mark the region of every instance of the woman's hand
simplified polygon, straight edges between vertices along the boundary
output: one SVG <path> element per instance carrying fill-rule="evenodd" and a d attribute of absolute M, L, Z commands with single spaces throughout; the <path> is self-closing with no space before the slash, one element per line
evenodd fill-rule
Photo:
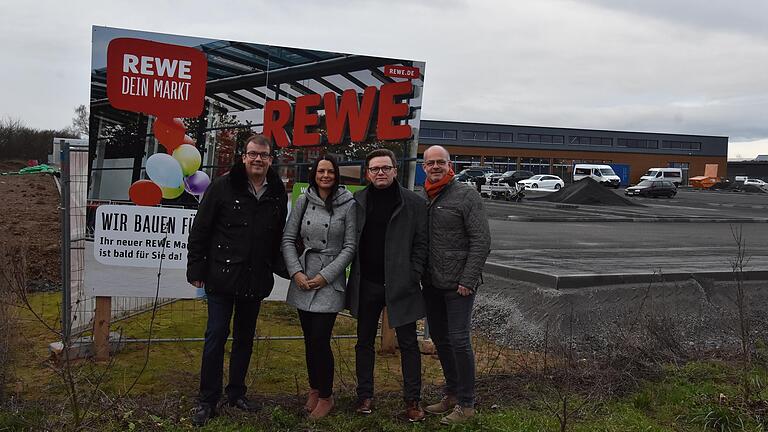
<path fill-rule="evenodd" d="M 294 282 L 296 283 L 299 288 L 304 290 L 308 290 L 312 289 L 309 283 L 310 282 L 307 277 L 303 272 L 297 272 L 293 277 Z"/>
<path fill-rule="evenodd" d="M 308 282 L 310 289 L 319 289 L 327 285 L 327 281 L 324 279 L 322 275 L 319 274 L 314 277 L 308 281 Z"/>

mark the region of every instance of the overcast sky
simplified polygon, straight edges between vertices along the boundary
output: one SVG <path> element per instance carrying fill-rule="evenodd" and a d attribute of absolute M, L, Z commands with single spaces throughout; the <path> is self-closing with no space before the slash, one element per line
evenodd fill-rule
<path fill-rule="evenodd" d="M 768 0 L 535 0 L 527 1 L 443 0 L 358 0 L 202 1 L 172 2 L 163 0 L 111 3 L 104 1 L 66 1 L 4 2 L 0 6 L 0 30 L 2 61 L 0 69 L 0 116 L 19 119 L 36 128 L 61 128 L 70 124 L 74 107 L 89 101 L 92 24 L 195 36 L 427 61 L 422 118 L 531 125 L 717 135 L 730 137 L 729 156 L 749 158 L 768 153 Z"/>

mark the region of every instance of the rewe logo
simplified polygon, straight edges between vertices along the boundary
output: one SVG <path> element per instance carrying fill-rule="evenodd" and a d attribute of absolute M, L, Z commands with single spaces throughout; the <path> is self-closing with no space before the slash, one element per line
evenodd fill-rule
<path fill-rule="evenodd" d="M 205 55 L 198 49 L 131 38 L 117 38 L 109 43 L 107 54 L 107 94 L 110 104 L 117 109 L 152 114 L 162 119 L 170 119 L 176 117 L 196 117 L 203 111 L 207 74 L 207 61 Z"/>

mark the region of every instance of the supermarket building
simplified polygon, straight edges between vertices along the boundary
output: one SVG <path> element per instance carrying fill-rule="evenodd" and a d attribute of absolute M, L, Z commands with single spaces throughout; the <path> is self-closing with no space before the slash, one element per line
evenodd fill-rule
<path fill-rule="evenodd" d="M 685 183 L 689 177 L 704 175 L 705 164 L 718 164 L 718 176 L 726 177 L 728 137 L 566 128 L 509 125 L 431 120 L 421 119 L 419 134 L 419 156 L 431 145 L 443 145 L 450 153 L 456 172 L 471 165 L 492 165 L 497 172 L 512 170 L 524 170 L 557 175 L 569 183 L 572 176 L 573 165 L 577 163 L 591 163 L 610 164 L 622 179 L 622 183 L 636 183 L 649 168 L 660 167 L 674 167 L 682 169 Z"/>

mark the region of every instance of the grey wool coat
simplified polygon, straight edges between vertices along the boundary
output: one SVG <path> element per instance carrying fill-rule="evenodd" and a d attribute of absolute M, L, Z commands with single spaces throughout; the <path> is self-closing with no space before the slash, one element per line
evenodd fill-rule
<path fill-rule="evenodd" d="M 346 276 L 344 271 L 355 255 L 356 243 L 356 210 L 352 194 L 342 186 L 334 194 L 332 215 L 326 210 L 324 202 L 311 187 L 297 199 L 286 224 L 282 239 L 282 251 L 288 273 L 292 278 L 297 272 L 302 272 L 310 279 L 319 274 L 327 281 L 327 285 L 317 290 L 303 290 L 291 279 L 287 299 L 288 303 L 301 310 L 313 312 L 329 313 L 341 311 L 345 305 Z M 296 239 L 299 235 L 302 239 L 305 250 L 300 256 L 296 247 Z M 301 210 L 305 205 L 306 209 L 301 220 Z"/>
<path fill-rule="evenodd" d="M 425 270 L 428 251 L 427 220 L 427 203 L 415 193 L 398 185 L 400 196 L 400 204 L 395 208 L 387 227 L 385 242 L 385 260 L 384 264 L 385 288 L 385 298 L 390 326 L 394 328 L 417 321 L 425 316 L 425 307 L 419 280 Z M 360 298 L 361 266 L 358 254 L 353 262 L 347 289 L 347 306 L 353 317 L 358 317 Z M 354 193 L 357 210 L 357 237 L 359 242 L 366 219 L 366 211 L 368 204 L 368 189 L 373 185 Z"/>

